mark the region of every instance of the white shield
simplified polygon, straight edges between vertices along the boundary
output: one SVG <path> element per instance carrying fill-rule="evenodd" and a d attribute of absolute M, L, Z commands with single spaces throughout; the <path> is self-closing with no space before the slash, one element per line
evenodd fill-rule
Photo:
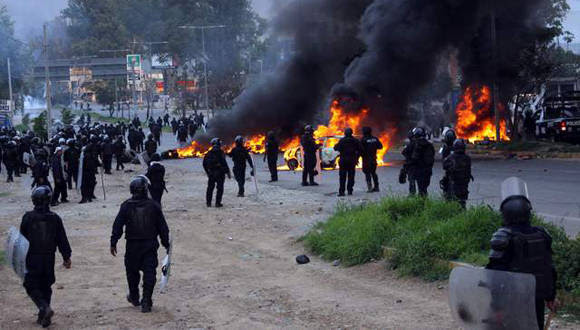
<path fill-rule="evenodd" d="M 25 274 L 27 273 L 26 266 L 26 257 L 28 252 L 29 246 L 29 242 L 15 227 L 11 227 L 9 231 L 8 237 L 6 243 L 5 249 L 6 253 L 6 261 L 20 278 L 24 279 Z"/>

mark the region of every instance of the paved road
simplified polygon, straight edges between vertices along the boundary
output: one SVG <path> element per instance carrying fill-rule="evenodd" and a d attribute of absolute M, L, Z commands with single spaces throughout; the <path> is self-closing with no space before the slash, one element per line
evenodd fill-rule
<path fill-rule="evenodd" d="M 580 161 L 572 160 L 473 160 L 473 172 L 475 180 L 470 187 L 469 205 L 488 204 L 498 208 L 500 199 L 500 186 L 502 181 L 511 176 L 518 176 L 525 180 L 528 184 L 530 195 L 535 211 L 549 221 L 564 227 L 569 235 L 576 236 L 580 231 Z M 391 162 L 389 166 L 378 168 L 382 191 L 380 194 L 366 194 L 366 186 L 363 173 L 357 169 L 355 192 L 353 196 L 344 199 L 356 201 L 377 199 L 385 195 L 394 194 L 402 195 L 408 192 L 407 185 L 399 185 L 398 176 L 402 163 L 402 157 L 395 152 L 387 154 L 386 161 Z M 314 191 L 329 198 L 339 200 L 336 196 L 338 185 L 338 171 L 324 171 L 321 177 L 317 177 L 320 187 L 300 187 L 301 177 L 301 172 L 286 171 L 279 174 L 279 182 L 274 184 L 287 189 Z M 440 196 L 439 181 L 443 174 L 439 160 L 435 165 L 432 182 L 428 192 L 434 196 Z M 258 177 L 261 184 L 268 184 L 269 176 L 266 165 L 261 161 L 263 156 L 255 155 L 254 157 L 258 163 Z M 187 160 L 175 160 L 171 162 L 179 162 L 188 167 L 201 167 L 201 162 L 197 158 Z M 161 151 L 175 146 L 169 134 L 165 134 Z M 253 187 L 249 185 L 248 190 L 252 191 Z"/>

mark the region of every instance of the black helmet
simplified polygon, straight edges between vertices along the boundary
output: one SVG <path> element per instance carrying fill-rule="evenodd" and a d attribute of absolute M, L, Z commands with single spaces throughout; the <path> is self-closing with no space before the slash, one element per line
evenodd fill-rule
<path fill-rule="evenodd" d="M 244 142 L 244 138 L 242 136 L 238 135 L 237 137 L 236 135 L 235 141 L 236 145 L 243 145 Z"/>
<path fill-rule="evenodd" d="M 412 134 L 414 138 L 424 138 L 426 137 L 426 133 L 424 129 L 421 127 L 417 127 L 413 129 Z"/>
<path fill-rule="evenodd" d="M 211 145 L 214 147 L 221 147 L 221 140 L 218 138 L 213 138 L 211 141 Z"/>
<path fill-rule="evenodd" d="M 457 139 L 453 144 L 453 151 L 456 153 L 461 154 L 465 153 L 466 149 L 466 144 L 464 140 L 462 139 Z"/>
<path fill-rule="evenodd" d="M 306 125 L 304 129 L 305 132 L 308 133 L 312 133 L 313 131 L 313 129 L 311 125 Z"/>
<path fill-rule="evenodd" d="M 38 186 L 32 191 L 31 198 L 34 205 L 35 206 L 48 206 L 51 201 L 52 197 L 52 190 L 47 186 Z"/>
<path fill-rule="evenodd" d="M 153 135 L 154 134 L 150 133 L 147 135 L 147 139 L 150 140 L 152 140 L 153 139 Z"/>
<path fill-rule="evenodd" d="M 514 224 L 525 224 L 530 222 L 531 218 L 531 214 L 532 208 L 531 204 L 527 198 L 520 196 L 510 198 L 510 199 L 502 203 L 500 211 L 501 211 L 504 222 L 505 225 Z"/>
<path fill-rule="evenodd" d="M 269 131 L 267 136 L 268 136 L 269 139 L 274 139 L 275 137 L 275 133 L 273 131 Z"/>
<path fill-rule="evenodd" d="M 161 158 L 159 154 L 157 153 L 153 154 L 151 157 L 151 161 L 155 161 L 157 162 L 161 161 Z"/>
<path fill-rule="evenodd" d="M 363 127 L 362 131 L 363 133 L 363 135 L 368 136 L 372 134 L 372 128 L 370 127 Z"/>
<path fill-rule="evenodd" d="M 453 144 L 456 139 L 457 139 L 455 131 L 451 129 L 449 129 L 445 132 L 444 137 L 444 141 L 448 144 L 450 145 Z"/>
<path fill-rule="evenodd" d="M 130 191 L 134 199 L 142 199 L 147 198 L 147 196 L 148 188 L 150 184 L 149 180 L 146 176 L 142 175 L 140 175 L 133 178 L 130 184 Z"/>
<path fill-rule="evenodd" d="M 348 137 L 352 137 L 353 133 L 353 132 L 352 128 L 346 128 L 344 134 L 345 132 L 345 136 Z"/>
<path fill-rule="evenodd" d="M 66 142 L 69 147 L 73 147 L 75 144 L 75 139 L 71 139 L 73 138 L 69 139 L 68 138 L 67 142 Z"/>

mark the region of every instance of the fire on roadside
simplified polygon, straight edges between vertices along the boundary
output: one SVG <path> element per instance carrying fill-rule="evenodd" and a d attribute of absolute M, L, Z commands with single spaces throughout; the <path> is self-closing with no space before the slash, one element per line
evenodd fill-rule
<path fill-rule="evenodd" d="M 314 138 L 318 140 L 327 139 L 324 148 L 331 150 L 338 141 L 338 137 L 344 136 L 344 130 L 348 127 L 352 128 L 355 135 L 362 135 L 362 130 L 363 124 L 369 113 L 369 109 L 365 108 L 359 111 L 348 113 L 342 107 L 339 100 L 334 100 L 330 107 L 330 119 L 328 125 L 319 125 L 314 132 Z M 191 145 L 175 150 L 177 158 L 201 158 L 209 151 L 209 147 L 194 141 Z M 292 159 L 298 159 L 297 154 L 300 149 L 300 136 L 295 136 L 280 143 L 280 148 L 284 155 L 285 162 Z M 263 133 L 246 138 L 246 146 L 252 153 L 261 154 L 265 153 L 265 145 L 266 137 Z M 395 130 L 388 132 L 382 132 L 377 136 L 385 147 L 377 153 L 377 162 L 380 167 L 385 165 L 383 158 L 391 146 Z M 233 144 L 225 147 L 224 149 L 229 152 L 234 146 Z M 297 164 L 298 169 L 301 164 Z"/>
<path fill-rule="evenodd" d="M 496 135 L 495 115 L 492 106 L 491 89 L 487 86 L 469 86 L 464 92 L 456 108 L 457 123 L 455 129 L 458 137 L 465 139 L 472 143 L 488 140 L 495 141 Z M 506 123 L 505 119 L 501 119 L 500 124 L 500 140 L 509 140 L 506 129 Z M 497 106 L 503 107 L 501 104 Z"/>

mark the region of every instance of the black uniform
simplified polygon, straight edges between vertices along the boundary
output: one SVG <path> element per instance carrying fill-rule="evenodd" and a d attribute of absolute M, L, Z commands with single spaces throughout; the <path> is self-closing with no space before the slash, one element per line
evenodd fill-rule
<path fill-rule="evenodd" d="M 55 281 L 55 276 L 54 272 L 56 247 L 58 248 L 64 260 L 69 260 L 72 252 L 61 218 L 56 214 L 49 211 L 47 207 L 38 206 L 32 211 L 28 212 L 23 216 L 20 228 L 20 232 L 30 243 L 26 261 L 27 272 L 23 284 L 28 294 L 39 309 L 43 310 L 50 306 L 51 302 L 52 292 L 51 286 Z"/>
<path fill-rule="evenodd" d="M 102 157 L 105 174 L 111 174 L 112 165 L 113 153 L 113 146 L 111 142 L 109 141 L 105 141 L 101 146 L 101 157 Z"/>
<path fill-rule="evenodd" d="M 318 151 L 319 145 L 315 141 L 312 134 L 306 133 L 301 137 L 301 143 L 303 150 L 304 156 L 303 154 L 304 167 L 302 175 L 302 185 L 316 185 L 314 178 L 316 174 L 317 157 L 316 154 Z"/>
<path fill-rule="evenodd" d="M 363 151 L 360 141 L 351 136 L 344 136 L 333 148 L 340 153 L 339 168 L 339 195 L 344 195 L 345 185 L 349 195 L 352 195 L 355 182 L 355 170 Z M 346 182 L 348 177 L 348 185 Z"/>
<path fill-rule="evenodd" d="M 246 177 L 246 163 L 248 163 L 252 169 L 252 174 L 253 176 L 254 166 L 251 157 L 248 150 L 242 145 L 238 145 L 233 148 L 229 155 L 232 159 L 234 164 L 233 167 L 233 171 L 234 177 L 238 184 L 239 189 L 238 194 L 239 197 L 243 197 L 245 192 L 244 186 Z"/>
<path fill-rule="evenodd" d="M 19 166 L 18 157 L 18 153 L 17 146 L 13 143 L 9 143 L 4 147 L 3 158 L 3 162 L 6 168 L 7 174 L 7 182 L 13 182 L 13 174 L 18 171 L 17 167 Z"/>
<path fill-rule="evenodd" d="M 169 230 L 159 203 L 147 198 L 142 199 L 129 199 L 122 204 L 113 225 L 111 239 L 111 247 L 116 249 L 117 242 L 121 237 L 125 227 L 125 237 L 127 241 L 125 257 L 125 265 L 130 297 L 135 301 L 139 301 L 139 285 L 141 278 L 140 271 L 143 272 L 143 298 L 142 303 L 152 304 L 152 296 L 156 280 L 156 269 L 158 265 L 157 251 L 159 247 L 159 243 L 157 237 L 161 238 L 161 243 L 166 249 L 169 248 Z"/>
<path fill-rule="evenodd" d="M 52 188 L 48 178 L 50 171 L 50 167 L 44 158 L 39 158 L 35 164 L 32 168 L 32 172 L 33 180 L 32 187 L 44 186 L 48 186 Z"/>
<path fill-rule="evenodd" d="M 146 175 L 149 180 L 151 184 L 149 187 L 149 191 L 153 200 L 161 204 L 162 196 L 166 188 L 166 184 L 164 179 L 165 173 L 165 168 L 160 162 L 153 161 L 148 168 Z"/>
<path fill-rule="evenodd" d="M 378 177 L 376 173 L 377 167 L 377 151 L 383 149 L 383 146 L 381 142 L 377 137 L 370 135 L 365 135 L 361 140 L 362 150 L 362 154 L 363 166 L 362 170 L 365 175 L 367 184 L 369 191 L 379 191 L 379 184 Z M 374 188 L 372 188 L 373 182 L 374 184 Z"/>
<path fill-rule="evenodd" d="M 229 177 L 230 173 L 229 167 L 225 158 L 225 153 L 218 147 L 214 147 L 204 156 L 203 163 L 203 167 L 208 177 L 208 185 L 206 193 L 206 203 L 208 207 L 211 206 L 213 196 L 213 192 L 217 187 L 216 198 L 216 206 L 221 206 L 226 173 Z"/>
<path fill-rule="evenodd" d="M 457 200 L 462 206 L 464 209 L 466 206 L 466 202 L 469 196 L 469 192 L 468 188 L 470 180 L 472 179 L 471 168 L 471 158 L 464 153 L 453 152 L 451 155 L 444 159 L 443 165 L 448 181 L 447 193 L 449 194 L 449 198 Z"/>
<path fill-rule="evenodd" d="M 184 125 L 180 125 L 177 130 L 177 138 L 181 145 L 183 145 L 186 143 L 188 135 L 187 129 Z"/>
<path fill-rule="evenodd" d="M 78 184 L 77 179 L 78 181 L 78 175 L 80 156 L 80 152 L 76 146 L 69 146 L 64 152 L 64 160 L 67 174 L 67 178 L 68 188 L 72 190 L 72 183 L 74 179 L 75 184 Z"/>
<path fill-rule="evenodd" d="M 266 142 L 265 151 L 265 159 L 267 162 L 271 177 L 271 182 L 275 182 L 278 181 L 278 172 L 277 167 L 279 152 L 279 145 L 277 141 L 274 137 L 269 137 Z"/>
<path fill-rule="evenodd" d="M 51 165 L 52 173 L 53 174 L 54 188 L 52 199 L 52 204 L 54 205 L 58 203 L 59 197 L 63 203 L 68 202 L 67 198 L 68 196 L 67 189 L 67 185 L 64 168 L 62 167 L 63 162 L 62 155 L 54 154 Z"/>
<path fill-rule="evenodd" d="M 100 163 L 99 162 L 98 157 L 93 144 L 90 144 L 85 147 L 84 152 L 84 157 L 83 161 L 81 189 L 82 202 L 89 202 L 93 200 L 94 196 L 94 192 L 97 182 L 96 177 Z"/>
<path fill-rule="evenodd" d="M 412 140 L 403 148 L 402 153 L 405 159 L 405 162 L 403 168 L 404 173 L 403 174 L 407 176 L 407 180 L 409 185 L 409 195 L 415 195 L 416 193 L 417 185 L 416 180 L 413 175 L 414 171 L 414 165 L 411 158 L 413 153 L 414 143 Z"/>
<path fill-rule="evenodd" d="M 153 139 L 148 139 L 145 143 L 145 149 L 150 159 L 152 156 L 152 155 L 156 153 L 157 151 L 157 142 Z"/>
<path fill-rule="evenodd" d="M 545 301 L 554 301 L 556 294 L 556 284 L 557 274 L 552 259 L 552 239 L 548 232 L 543 228 L 539 227 L 534 227 L 528 224 L 520 224 L 508 225 L 499 229 L 492 237 L 491 242 L 491 250 L 487 267 L 489 269 L 533 274 L 536 279 L 536 313 L 539 329 L 543 329 L 544 323 L 544 315 Z"/>
<path fill-rule="evenodd" d="M 432 174 L 432 170 L 434 162 L 435 151 L 433 146 L 429 141 L 424 138 L 419 138 L 413 144 L 413 148 L 411 158 L 412 166 L 412 176 L 417 182 L 419 193 L 422 196 L 427 196 L 427 188 L 429 187 Z"/>
<path fill-rule="evenodd" d="M 123 158 L 124 153 L 126 148 L 125 144 L 121 138 L 119 138 L 113 145 L 113 152 L 115 156 L 116 162 L 116 169 L 117 171 L 122 170 L 124 169 Z"/>
<path fill-rule="evenodd" d="M 445 199 L 449 200 L 453 199 L 453 193 L 451 189 L 450 188 L 449 177 L 445 168 L 445 163 L 443 163 L 443 169 L 445 170 L 445 174 L 444 176 L 440 181 L 440 188 L 442 189 Z M 443 160 L 450 156 L 453 150 L 452 145 L 453 141 L 449 140 L 444 143 L 441 150 L 441 155 Z"/>

